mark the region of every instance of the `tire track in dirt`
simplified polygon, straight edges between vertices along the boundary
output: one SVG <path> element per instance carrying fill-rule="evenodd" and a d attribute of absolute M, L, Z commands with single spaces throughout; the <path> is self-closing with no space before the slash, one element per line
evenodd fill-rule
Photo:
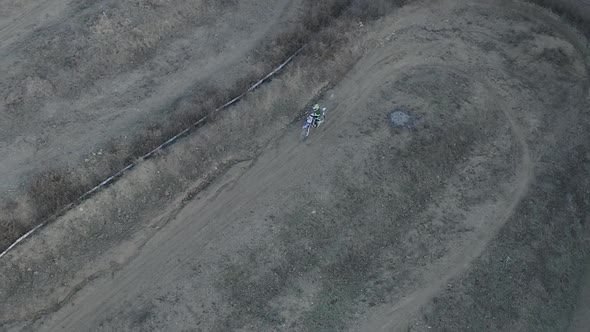
<path fill-rule="evenodd" d="M 179 139 L 187 135 L 193 130 L 197 128 L 213 115 L 229 107 L 238 102 L 248 93 L 252 92 L 277 74 L 297 56 L 302 51 L 303 47 L 301 47 L 273 70 L 242 93 L 211 112 L 211 114 L 203 117 L 166 141 L 158 146 L 154 149 L 138 159 L 138 161 L 130 164 L 123 168 L 83 194 L 73 202 L 61 209 L 54 215 L 51 216 L 20 237 L 7 248 L 0 253 L 0 259 L 21 242 L 25 240 L 42 227 L 56 219 L 67 211 L 89 198 L 97 192 L 111 184 L 137 165 L 137 163 L 148 159 L 173 144 Z"/>
<path fill-rule="evenodd" d="M 452 279 L 467 269 L 473 260 L 480 256 L 487 245 L 512 215 L 523 197 L 525 196 L 530 183 L 534 178 L 534 161 L 526 139 L 526 134 L 519 126 L 510 111 L 510 107 L 503 105 L 502 109 L 503 115 L 510 129 L 512 136 L 517 143 L 521 152 L 514 189 L 511 195 L 512 199 L 507 207 L 497 209 L 504 212 L 488 222 L 484 222 L 482 226 L 472 238 L 470 245 L 456 247 L 440 260 L 439 266 L 432 269 L 435 273 L 431 276 L 425 278 L 426 287 L 411 293 L 402 298 L 395 306 L 379 316 L 386 317 L 386 320 L 375 319 L 362 329 L 366 331 L 403 331 L 408 327 L 412 319 L 423 305 L 427 303 Z M 366 97 L 388 76 L 392 74 L 391 70 L 383 70 L 383 68 L 392 68 L 396 72 L 409 72 L 419 68 L 428 68 L 434 70 L 450 71 L 465 77 L 470 77 L 470 72 L 462 68 L 446 64 L 423 64 L 418 63 L 399 65 L 393 65 L 398 60 L 395 55 L 387 55 L 370 66 L 370 71 L 379 72 L 382 79 L 375 79 L 369 87 L 361 90 Z M 479 79 L 477 83 L 481 84 L 491 91 L 496 90 L 490 82 Z M 494 99 L 503 100 L 498 93 Z M 443 274 L 439 272 L 447 270 Z"/>
<path fill-rule="evenodd" d="M 441 259 L 448 269 L 443 275 L 439 274 L 444 268 L 435 269 L 438 273 L 424 284 L 428 286 L 406 296 L 388 312 L 388 320 L 364 329 L 368 331 L 380 330 L 387 331 L 401 331 L 407 329 L 412 319 L 422 307 L 426 304 L 449 283 L 449 281 L 465 271 L 476 258 L 480 256 L 488 244 L 512 215 L 525 195 L 530 184 L 534 177 L 534 162 L 523 132 L 518 126 L 510 113 L 504 109 L 504 114 L 514 136 L 520 145 L 521 153 L 521 159 L 517 176 L 516 187 L 513 193 L 511 203 L 505 209 L 503 214 L 499 215 L 493 222 L 484 224 L 473 237 L 474 241 L 468 246 L 455 248 L 445 257 Z"/>
<path fill-rule="evenodd" d="M 257 197 L 271 193 L 278 183 L 291 184 L 297 181 L 305 172 L 306 158 L 292 158 L 305 150 L 308 157 L 312 158 L 317 153 L 318 146 L 305 146 L 300 144 L 296 138 L 298 131 L 294 130 L 291 135 L 285 135 L 280 155 L 268 153 L 260 157 L 264 159 L 243 172 L 237 172 L 222 180 L 198 195 L 198 199 L 192 199 L 191 204 L 169 216 L 174 219 L 152 237 L 138 254 L 112 278 L 103 278 L 84 288 L 69 298 L 71 305 L 64 305 L 56 312 L 27 327 L 33 330 L 46 330 L 50 331 L 63 329 L 80 330 L 88 330 L 102 318 L 107 317 L 114 304 L 123 302 L 129 298 L 135 298 L 155 284 L 159 284 L 179 273 L 183 266 L 183 262 L 189 260 L 194 253 L 207 250 L 232 225 L 231 221 L 244 213 L 243 206 L 249 207 Z"/>
<path fill-rule="evenodd" d="M 507 206 L 498 208 L 504 212 L 483 225 L 474 236 L 472 242 L 467 246 L 462 246 L 455 248 L 441 260 L 439 268 L 432 268 L 437 272 L 424 284 L 429 286 L 413 292 L 405 297 L 396 305 L 387 312 L 379 316 L 387 317 L 386 321 L 377 319 L 362 329 L 368 331 L 382 330 L 391 331 L 401 331 L 408 327 L 412 317 L 416 314 L 421 307 L 429 301 L 452 279 L 467 269 L 474 259 L 479 257 L 488 244 L 513 214 L 534 178 L 534 172 L 535 162 L 526 139 L 526 133 L 517 123 L 508 105 L 503 105 L 501 110 L 513 137 L 520 149 L 520 160 L 515 178 L 514 189 L 511 194 L 511 200 Z M 361 105 L 376 88 L 390 77 L 395 76 L 402 72 L 409 72 L 421 68 L 454 72 L 464 77 L 471 77 L 473 73 L 466 69 L 444 63 L 432 64 L 426 64 L 418 60 L 405 60 L 400 63 L 398 54 L 386 54 L 385 56 L 375 59 L 368 64 L 361 65 L 360 68 L 369 68 L 364 72 L 371 77 L 370 81 L 360 82 L 356 88 L 357 94 L 353 95 L 347 95 L 331 108 L 337 109 L 340 104 L 350 103 L 350 107 L 345 108 L 344 112 L 338 113 L 338 118 L 333 118 L 335 113 L 331 113 L 330 121 L 326 124 L 326 128 L 338 127 L 347 121 L 346 117 Z M 491 92 L 497 90 L 491 82 L 478 78 L 477 82 Z M 329 134 L 327 130 L 317 135 L 319 140 Z M 496 93 L 494 100 L 504 100 L 500 94 Z M 439 272 L 447 270 L 441 276 Z"/>
<path fill-rule="evenodd" d="M 362 329 L 368 331 L 382 330 L 387 331 L 405 331 L 424 305 L 428 304 L 450 281 L 466 271 L 474 261 L 480 256 L 502 227 L 513 215 L 522 200 L 527 194 L 528 189 L 535 178 L 535 168 L 536 160 L 527 141 L 527 133 L 518 124 L 509 107 L 502 107 L 502 111 L 511 131 L 513 137 L 520 147 L 521 155 L 511 200 L 505 209 L 498 209 L 502 212 L 491 223 L 484 223 L 484 227 L 478 230 L 471 243 L 466 246 L 456 248 L 441 260 L 446 262 L 443 267 L 434 268 L 435 272 L 446 271 L 441 274 L 434 274 L 424 282 L 425 288 L 417 290 L 402 298 L 397 304 L 378 316 L 384 317 L 384 319 L 373 321 Z M 582 58 L 586 57 L 586 51 L 571 31 L 560 22 L 556 21 L 554 16 L 543 22 L 550 25 L 573 44 Z M 500 11 L 507 11 L 515 8 L 522 9 L 526 7 L 529 10 L 526 15 L 540 22 L 546 15 L 536 16 L 538 8 L 535 8 L 535 12 L 530 12 L 530 4 L 519 4 L 509 8 L 501 8 Z M 561 124 L 554 131 L 561 132 L 568 126 L 560 120 Z M 388 65 L 386 59 L 395 57 L 393 55 L 376 63 L 379 65 Z M 529 77 L 524 77 L 512 72 L 523 82 L 528 82 Z M 480 81 L 492 91 L 494 90 L 492 83 Z M 589 77 L 584 77 L 581 82 L 587 87 Z M 489 34 L 479 31 L 472 31 L 479 34 Z M 503 98 L 500 94 L 496 98 Z M 455 69 L 461 71 L 460 67 Z M 493 36 L 488 36 L 493 40 Z"/>
<path fill-rule="evenodd" d="M 176 215 L 169 225 L 155 236 L 137 258 L 133 260 L 112 280 L 100 280 L 72 298 L 72 302 L 47 320 L 44 328 L 76 328 L 88 327 L 110 313 L 116 313 L 112 306 L 119 305 L 129 298 L 139 298 L 137 294 L 149 293 L 154 284 L 165 284 L 181 273 L 182 263 L 199 254 L 218 239 L 231 225 L 231 220 L 238 215 L 247 213 L 256 196 L 263 195 L 281 195 L 276 189 L 281 185 L 297 181 L 306 175 L 306 165 L 323 152 L 320 145 L 306 145 L 304 149 L 295 143 L 296 132 L 292 132 L 273 149 L 276 154 L 267 154 L 233 184 L 221 183 L 196 200 Z M 535 169 L 538 155 L 533 143 L 529 143 L 526 127 L 520 125 L 518 115 L 510 104 L 503 101 L 502 89 L 497 86 L 497 81 L 485 76 L 485 72 L 441 63 L 424 65 L 424 59 L 411 59 L 399 64 L 390 49 L 385 49 L 356 69 L 357 75 L 362 75 L 358 82 L 353 82 L 337 91 L 350 93 L 330 106 L 329 123 L 311 139 L 327 142 L 341 130 L 340 125 L 351 119 L 357 109 L 380 85 L 399 74 L 420 67 L 427 67 L 436 71 L 453 71 L 464 77 L 474 77 L 470 81 L 484 86 L 494 100 L 498 100 L 501 110 L 494 109 L 506 127 L 502 128 L 515 148 L 514 174 L 510 176 L 514 189 L 506 192 L 506 199 L 495 203 L 487 221 L 459 245 L 452 247 L 446 255 L 426 271 L 424 284 L 426 288 L 412 291 L 370 324 L 365 330 L 402 330 L 412 322 L 413 317 L 451 280 L 467 270 L 482 253 L 507 221 L 512 217 L 535 178 Z M 565 130 L 565 122 L 554 131 Z M 221 243 L 218 245 L 230 247 L 232 243 Z M 371 65 L 375 59 L 380 66 Z"/>
<path fill-rule="evenodd" d="M 4 49 L 0 45 L 0 54 L 6 55 L 0 63 L 0 71 L 6 70 L 3 94 L 17 98 L 24 96 L 22 107 L 28 110 L 30 101 L 42 111 L 9 113 L 8 123 L 14 120 L 16 124 L 0 130 L 4 135 L 5 144 L 0 144 L 0 150 L 6 155 L 0 164 L 0 175 L 6 179 L 2 184 L 2 191 L 14 190 L 15 195 L 24 194 L 19 179 L 33 176 L 47 169 L 71 168 L 72 163 L 83 162 L 94 149 L 107 146 L 113 141 L 129 140 L 155 123 L 161 123 L 163 114 L 168 118 L 174 117 L 172 110 L 177 108 L 178 113 L 188 111 L 188 102 L 192 96 L 209 88 L 220 91 L 249 75 L 259 75 L 262 62 L 258 62 L 258 49 L 262 50 L 283 32 L 288 32 L 300 19 L 301 0 L 280 0 L 267 7 L 262 15 L 257 7 L 265 7 L 265 0 L 241 2 L 205 25 L 209 12 L 194 18 L 196 23 L 203 19 L 203 24 L 192 24 L 184 28 L 174 28 L 175 34 L 159 41 L 167 46 L 154 49 L 153 58 L 145 59 L 146 63 L 121 63 L 123 69 L 110 79 L 89 81 L 85 87 L 77 83 L 72 86 L 55 73 L 38 75 L 28 64 L 41 61 L 39 56 L 21 56 L 27 53 L 26 49 L 38 50 L 45 42 L 41 36 L 60 37 L 71 28 L 74 33 L 88 33 L 87 28 L 92 28 L 88 38 L 97 38 L 93 28 L 80 25 L 87 19 L 91 23 L 102 16 L 100 3 L 88 8 L 78 8 L 78 2 L 71 3 L 60 0 L 59 5 L 43 2 L 49 12 L 60 6 L 65 8 L 54 24 L 44 24 L 38 33 L 24 35 Z M 29 92 L 25 87 L 36 82 L 55 83 L 51 97 L 27 98 Z M 83 61 L 85 69 L 80 71 L 80 79 L 84 80 L 86 69 L 90 70 L 93 62 L 107 60 L 104 55 L 95 59 L 89 56 Z M 81 95 L 73 99 L 55 91 L 77 87 Z M 134 5 L 130 3 L 115 14 L 122 19 L 127 16 Z M 90 167 L 103 171 L 104 166 L 94 162 Z M 62 53 L 51 49 L 49 59 Z M 12 22 L 5 30 L 16 28 L 17 22 Z M 13 106 L 0 104 L 0 109 L 9 109 Z M 25 19 L 32 20 L 39 15 L 31 14 Z M 111 5 L 104 4 L 108 16 Z M 41 12 L 43 17 L 44 9 L 35 9 Z M 238 20 L 239 14 L 246 17 Z M 168 24 L 164 21 L 155 23 Z"/>

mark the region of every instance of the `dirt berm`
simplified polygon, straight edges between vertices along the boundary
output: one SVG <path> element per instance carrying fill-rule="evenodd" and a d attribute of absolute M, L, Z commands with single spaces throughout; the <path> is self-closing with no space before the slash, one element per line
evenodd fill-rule
<path fill-rule="evenodd" d="M 130 140 L 147 126 L 167 119 L 201 90 L 218 90 L 230 87 L 233 82 L 255 73 L 261 76 L 259 55 L 260 47 L 267 39 L 273 39 L 291 27 L 290 21 L 298 19 L 301 2 L 296 0 L 266 1 L 230 1 L 184 0 L 168 5 L 169 1 L 150 0 L 140 1 L 75 1 L 53 0 L 34 1 L 24 0 L 0 0 L 0 67 L 3 73 L 0 79 L 0 110 L 4 118 L 0 125 L 0 174 L 3 180 L 0 186 L 0 192 L 17 191 L 25 179 L 48 169 L 77 165 L 79 161 L 87 165 L 109 162 L 105 142 Z"/>
<path fill-rule="evenodd" d="M 286 72 L 154 160 L 145 163 L 112 186 L 47 227 L 6 256 L 0 268 L 0 320 L 2 329 L 20 331 L 86 330 L 261 331 L 558 331 L 578 329 L 577 304 L 589 253 L 590 133 L 587 43 L 582 34 L 559 17 L 538 6 L 514 1 L 415 1 L 374 22 L 335 21 L 330 38 L 340 36 L 340 46 L 317 57 L 316 47 L 292 64 Z M 299 141 L 300 113 L 319 94 L 321 104 L 328 108 L 327 121 L 304 142 Z M 336 69 L 350 68 L 337 83 Z"/>
<path fill-rule="evenodd" d="M 0 0 L 0 130 L 0 248 L 4 249 L 15 239 L 106 178 L 146 153 L 243 90 L 252 81 L 260 78 L 296 47 L 306 10 L 305 0 L 266 1 L 154 0 L 128 1 Z"/>

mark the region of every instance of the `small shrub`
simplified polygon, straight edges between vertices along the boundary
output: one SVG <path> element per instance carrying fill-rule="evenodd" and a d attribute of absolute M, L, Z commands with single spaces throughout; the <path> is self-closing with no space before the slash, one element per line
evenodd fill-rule
<path fill-rule="evenodd" d="M 67 169 L 56 169 L 48 171 L 30 180 L 27 187 L 28 196 L 36 210 L 35 218 L 43 218 L 55 213 L 60 209 L 71 203 L 85 192 L 87 184 L 78 176 L 74 170 Z"/>

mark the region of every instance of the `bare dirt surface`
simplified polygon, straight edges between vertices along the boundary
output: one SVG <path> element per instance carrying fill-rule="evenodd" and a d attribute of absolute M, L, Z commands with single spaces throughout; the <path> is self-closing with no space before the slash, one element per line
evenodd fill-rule
<path fill-rule="evenodd" d="M 582 332 L 587 330 L 590 325 L 590 303 L 588 299 L 590 299 L 590 271 L 586 271 L 586 274 L 581 281 L 581 285 L 578 297 L 578 302 L 573 316 L 572 317 L 571 322 L 567 331 L 572 332 Z"/>
<path fill-rule="evenodd" d="M 587 146 L 590 130 L 586 42 L 576 30 L 542 8 L 520 2 L 447 0 L 413 3 L 372 24 L 359 24 L 358 36 L 350 45 L 361 45 L 362 57 L 340 82 L 322 94 L 320 103 L 328 108 L 327 121 L 303 143 L 299 141 L 299 123 L 274 132 L 258 153 L 239 157 L 225 173 L 196 194 L 152 213 L 131 239 L 110 244 L 96 261 L 72 264 L 110 232 L 86 237 L 84 246 L 73 240 L 71 253 L 42 252 L 61 234 L 77 227 L 69 216 L 44 229 L 42 234 L 13 251 L 2 268 L 0 322 L 5 330 L 68 331 L 104 330 L 247 331 L 558 331 L 577 328 L 584 303 L 578 295 L 584 276 L 590 240 L 588 229 L 590 152 Z M 390 119 L 393 110 L 405 112 L 412 120 L 407 126 L 397 127 Z M 72 283 L 61 278 L 73 270 L 91 277 Z M 281 82 L 273 82 L 271 98 L 280 98 Z M 93 213 L 81 208 L 72 214 Z M 128 213 L 122 208 L 115 213 L 119 217 Z"/>
<path fill-rule="evenodd" d="M 93 162 L 102 163 L 99 148 L 110 140 L 129 140 L 155 120 L 167 118 L 174 110 L 169 107 L 198 91 L 228 86 L 255 70 L 259 60 L 255 51 L 264 40 L 274 38 L 289 27 L 289 22 L 298 16 L 299 1 L 181 1 L 172 6 L 166 1 L 49 1 L 25 1 L 1 0 L 0 5 L 0 68 L 3 74 L 0 80 L 0 112 L 4 120 L 0 123 L 0 174 L 3 198 L 14 195 L 26 178 L 44 170 Z"/>

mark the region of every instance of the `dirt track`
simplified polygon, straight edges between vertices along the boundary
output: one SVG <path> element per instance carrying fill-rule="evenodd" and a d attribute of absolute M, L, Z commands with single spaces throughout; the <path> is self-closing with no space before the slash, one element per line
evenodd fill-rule
<path fill-rule="evenodd" d="M 159 6 L 157 1 L 124 2 L 108 1 L 97 3 L 82 1 L 24 1 L 2 0 L 0 4 L 0 17 L 5 17 L 0 23 L 0 67 L 3 73 L 0 83 L 0 111 L 5 119 L 0 124 L 0 176 L 3 180 L 0 185 L 0 201 L 17 195 L 24 180 L 48 169 L 105 163 L 102 149 L 109 140 L 123 141 L 132 138 L 152 123 L 164 120 L 177 110 L 170 106 L 184 101 L 200 90 L 225 88 L 256 70 L 260 60 L 254 51 L 266 40 L 270 40 L 289 28 L 289 22 L 297 17 L 300 1 L 243 1 L 212 5 L 205 1 L 181 1 L 175 5 L 177 12 L 170 6 Z"/>
<path fill-rule="evenodd" d="M 239 163 L 180 210 L 171 207 L 156 218 L 170 220 L 145 243 L 133 243 L 106 260 L 114 266 L 81 287 L 68 286 L 74 294 L 48 312 L 39 312 L 21 303 L 22 293 L 2 304 L 0 320 L 14 330 L 242 330 L 263 331 L 377 330 L 398 331 L 563 330 L 569 326 L 588 245 L 588 179 L 590 122 L 583 114 L 588 108 L 588 71 L 576 31 L 540 8 L 510 2 L 449 0 L 416 3 L 364 29 L 365 55 L 338 85 L 325 93 L 321 101 L 328 109 L 328 121 L 304 143 L 298 142 L 298 126 L 291 126 L 256 159 Z M 404 109 L 418 119 L 414 128 L 393 128 L 388 118 L 392 109 Z M 12 255 L 11 262 L 18 264 L 20 254 L 35 253 L 33 244 Z"/>

